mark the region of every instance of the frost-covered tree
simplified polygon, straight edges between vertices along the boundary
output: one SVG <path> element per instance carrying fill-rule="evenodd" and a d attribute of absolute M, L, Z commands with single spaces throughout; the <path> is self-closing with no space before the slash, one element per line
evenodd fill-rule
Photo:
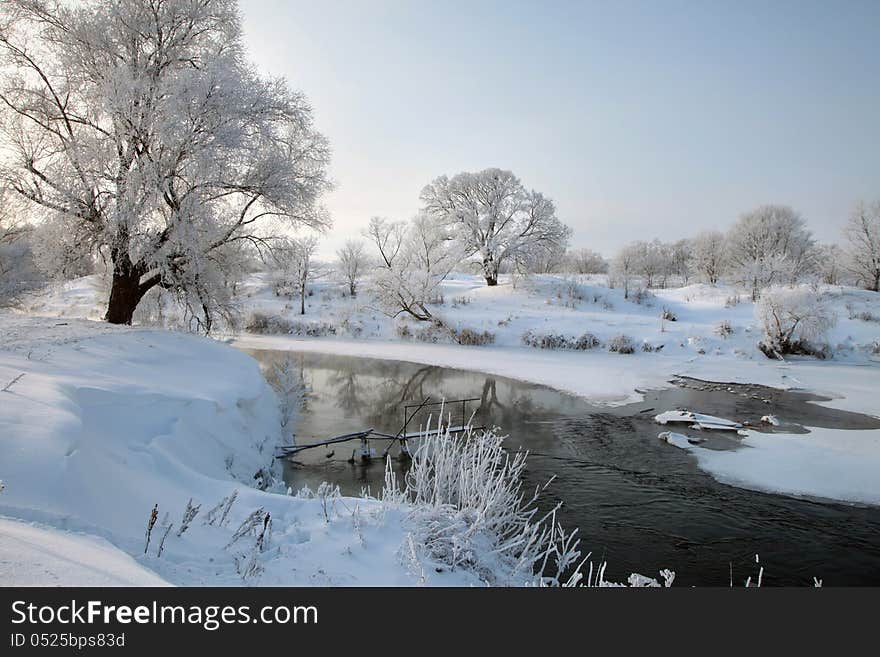
<path fill-rule="evenodd" d="M 880 290 L 880 201 L 876 201 L 870 204 L 860 202 L 853 211 L 845 228 L 845 234 L 847 241 L 848 268 L 864 287 L 876 292 Z"/>
<path fill-rule="evenodd" d="M 566 267 L 574 273 L 583 274 L 603 274 L 609 272 L 609 264 L 602 255 L 597 252 L 587 248 L 580 248 L 568 252 L 565 259 Z"/>
<path fill-rule="evenodd" d="M 669 250 L 666 245 L 655 239 L 651 242 L 643 241 L 636 241 L 629 244 L 622 249 L 617 258 L 618 270 L 621 274 L 625 268 L 631 276 L 639 276 L 645 286 L 650 288 L 663 281 L 664 277 L 668 278 L 671 268 L 671 260 Z"/>
<path fill-rule="evenodd" d="M 566 261 L 566 245 L 561 243 L 553 247 L 536 250 L 527 257 L 516 259 L 512 263 L 515 272 L 520 275 L 535 274 L 548 274 L 560 272 L 564 269 Z"/>
<path fill-rule="evenodd" d="M 371 217 L 368 227 L 363 234 L 375 245 L 380 266 L 391 268 L 404 243 L 407 229 L 406 221 L 394 221 L 381 217 Z"/>
<path fill-rule="evenodd" d="M 479 172 L 464 172 L 451 177 L 441 176 L 425 187 L 421 194 L 425 213 L 434 220 L 447 227 L 460 243 L 465 257 L 478 257 L 487 285 L 496 286 L 502 265 L 510 264 L 519 271 L 530 269 L 530 263 L 566 244 L 571 231 L 557 218 L 554 203 L 539 192 L 527 190 L 512 172 L 491 167 Z"/>
<path fill-rule="evenodd" d="M 725 268 L 725 252 L 726 248 L 724 235 L 718 231 L 706 231 L 700 233 L 690 241 L 690 268 L 708 283 L 712 285 L 717 284 Z"/>
<path fill-rule="evenodd" d="M 368 266 L 369 260 L 366 251 L 365 243 L 360 240 L 354 240 L 350 239 L 336 252 L 338 260 L 338 272 L 343 281 L 348 285 L 350 296 L 356 296 L 358 285 Z"/>
<path fill-rule="evenodd" d="M 19 239 L 24 235 L 28 228 L 27 224 L 23 219 L 20 208 L 16 207 L 15 200 L 12 193 L 7 188 L 0 188 L 0 245 L 9 244 Z"/>
<path fill-rule="evenodd" d="M 0 187 L 0 307 L 14 302 L 20 294 L 36 286 L 41 278 L 37 269 L 32 247 L 34 240 L 33 228 L 22 220 L 21 209 L 12 196 Z"/>
<path fill-rule="evenodd" d="M 686 239 L 682 239 L 667 245 L 668 260 L 667 262 L 669 275 L 675 277 L 685 285 L 687 285 L 692 274 L 691 263 L 691 241 Z"/>
<path fill-rule="evenodd" d="M 440 285 L 460 261 L 461 255 L 456 242 L 450 239 L 446 231 L 426 214 L 420 214 L 410 222 L 402 232 L 399 244 L 389 250 L 388 230 L 371 231 L 379 257 L 379 263 L 371 276 L 369 291 L 381 311 L 391 317 L 406 314 L 420 321 L 432 320 L 433 316 L 428 306 L 440 296 Z M 396 235 L 401 225 L 384 222 L 385 229 L 393 227 L 391 232 Z"/>
<path fill-rule="evenodd" d="M 0 176 L 12 190 L 58 220 L 67 235 L 76 235 L 75 248 L 107 258 L 112 276 L 106 318 L 111 323 L 130 323 L 137 304 L 154 286 L 180 291 L 193 306 L 210 315 L 215 288 L 222 287 L 239 244 L 265 250 L 289 227 L 322 227 L 328 222 L 317 201 L 329 186 L 326 171 L 330 151 L 324 138 L 313 129 L 310 107 L 302 94 L 291 90 L 283 80 L 258 77 L 246 59 L 236 0 L 144 0 L 88 1 L 76 4 L 51 0 L 6 0 L 0 9 L 0 132 L 5 153 Z"/>
<path fill-rule="evenodd" d="M 775 283 L 793 283 L 812 270 L 814 263 L 814 241 L 801 216 L 788 206 L 765 205 L 743 215 L 731 228 L 727 237 L 727 252 L 728 264 L 735 282 L 747 286 L 751 291 L 753 300 L 757 300 L 761 289 Z"/>
<path fill-rule="evenodd" d="M 842 284 L 845 278 L 845 273 L 846 257 L 842 248 L 836 244 L 825 244 L 816 246 L 815 265 L 816 273 L 822 282 L 829 285 L 837 285 Z"/>
<path fill-rule="evenodd" d="M 808 354 L 821 353 L 821 347 L 827 333 L 836 323 L 837 317 L 826 305 L 820 296 L 807 287 L 802 286 L 793 288 L 775 285 L 764 289 L 758 302 L 755 307 L 755 313 L 763 331 L 763 339 L 758 347 L 769 357 L 778 357 L 785 354 Z"/>
<path fill-rule="evenodd" d="M 316 269 L 314 259 L 318 246 L 318 238 L 312 234 L 300 237 L 286 239 L 283 246 L 277 246 L 273 251 L 273 262 L 277 268 L 275 273 L 276 281 L 276 286 L 286 289 L 293 289 L 300 298 L 300 314 L 305 315 L 305 299 L 308 293 L 308 285 L 319 276 L 320 272 Z"/>
<path fill-rule="evenodd" d="M 611 265 L 612 276 L 619 281 L 624 290 L 624 298 L 629 298 L 630 286 L 633 278 L 636 274 L 643 252 L 640 244 L 636 243 L 632 243 L 623 247 L 616 255 Z"/>

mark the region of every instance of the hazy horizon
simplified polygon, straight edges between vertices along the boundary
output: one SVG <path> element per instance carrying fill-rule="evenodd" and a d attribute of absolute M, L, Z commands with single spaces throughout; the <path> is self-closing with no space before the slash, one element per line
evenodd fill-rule
<path fill-rule="evenodd" d="M 438 175 L 494 167 L 506 168 L 556 202 L 559 217 L 573 228 L 572 246 L 593 248 L 608 256 L 631 239 L 680 239 L 705 229 L 726 229 L 741 213 L 765 203 L 789 204 L 802 214 L 820 242 L 841 241 L 840 229 L 856 200 L 880 198 L 880 128 L 875 114 L 880 106 L 880 48 L 876 41 L 880 2 L 738 4 L 682 2 L 643 3 L 359 2 L 308 3 L 297 0 L 243 0 L 241 6 L 251 59 L 263 74 L 283 75 L 312 102 L 317 126 L 330 140 L 334 154 L 330 171 L 338 187 L 325 199 L 335 225 L 322 241 L 322 253 L 329 254 L 375 215 L 407 220 L 418 210 L 420 189 Z"/>

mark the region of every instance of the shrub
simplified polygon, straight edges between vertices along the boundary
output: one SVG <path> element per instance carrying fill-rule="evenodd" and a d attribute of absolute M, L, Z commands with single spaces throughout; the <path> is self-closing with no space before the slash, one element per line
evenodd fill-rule
<path fill-rule="evenodd" d="M 715 326 L 715 332 L 719 337 L 726 338 L 733 334 L 733 328 L 729 320 L 724 320 Z"/>
<path fill-rule="evenodd" d="M 661 319 L 667 321 L 675 322 L 677 319 L 676 315 L 667 307 L 664 306 L 661 313 Z"/>
<path fill-rule="evenodd" d="M 545 334 L 538 333 L 531 331 L 526 331 L 522 337 L 522 342 L 526 345 L 535 348 L 555 350 L 565 349 L 570 350 L 588 350 L 596 347 L 601 344 L 598 338 L 591 333 L 587 332 L 578 337 L 570 337 L 560 334 L 555 334 L 551 333 Z"/>
<path fill-rule="evenodd" d="M 314 337 L 321 337 L 329 335 L 336 335 L 336 327 L 326 322 L 310 322 L 291 320 L 275 315 L 270 315 L 259 312 L 254 312 L 249 317 L 245 327 L 247 331 L 259 334 L 269 334 L 292 335 Z"/>
<path fill-rule="evenodd" d="M 608 344 L 608 351 L 621 354 L 632 354 L 636 350 L 632 338 L 624 334 L 618 334 L 611 339 Z"/>
<path fill-rule="evenodd" d="M 880 322 L 880 318 L 879 318 L 868 311 L 863 311 L 854 313 L 850 314 L 850 319 L 856 319 L 867 322 Z"/>
<path fill-rule="evenodd" d="M 443 342 L 448 339 L 448 332 L 442 324 L 436 320 L 427 323 L 416 328 L 413 332 L 413 336 L 416 340 L 427 343 L 434 343 Z"/>
<path fill-rule="evenodd" d="M 828 346 L 823 342 L 826 335 L 836 322 L 836 316 L 823 302 L 822 298 L 804 287 L 791 289 L 779 286 L 772 286 L 763 291 L 755 309 L 756 316 L 763 331 L 763 337 L 758 347 L 769 358 L 790 354 L 809 355 L 824 358 L 829 355 Z"/>
<path fill-rule="evenodd" d="M 585 332 L 576 339 L 572 348 L 576 350 L 588 350 L 600 346 L 600 341 L 596 336 L 588 332 Z"/>
<path fill-rule="evenodd" d="M 480 331 L 469 328 L 456 329 L 446 326 L 439 318 L 424 324 L 412 329 L 406 324 L 401 324 L 396 327 L 395 331 L 398 337 L 405 339 L 415 339 L 422 342 L 431 343 L 449 342 L 453 341 L 461 345 L 474 346 L 482 346 L 495 343 L 495 334 L 488 331 Z"/>
<path fill-rule="evenodd" d="M 635 303 L 639 305 L 651 305 L 650 302 L 654 295 L 648 290 L 644 288 L 640 288 L 631 293 L 629 298 Z"/>
<path fill-rule="evenodd" d="M 488 331 L 484 331 L 480 332 L 469 328 L 465 328 L 453 332 L 454 339 L 461 345 L 474 346 L 483 346 L 495 343 L 495 334 Z"/>
<path fill-rule="evenodd" d="M 461 436 L 438 430 L 430 439 L 421 441 L 401 487 L 389 461 L 382 498 L 388 504 L 401 505 L 410 510 L 404 524 L 409 533 L 400 554 L 402 562 L 409 562 L 416 571 L 423 571 L 422 563 L 426 562 L 437 568 L 469 571 L 490 585 L 575 585 L 582 579 L 579 570 L 582 560 L 576 537 L 559 529 L 554 511 L 543 517 L 537 512 L 537 493 L 531 499 L 522 488 L 527 454 L 521 451 L 510 453 L 504 448 L 504 437 L 493 431 L 480 432 L 470 429 Z"/>

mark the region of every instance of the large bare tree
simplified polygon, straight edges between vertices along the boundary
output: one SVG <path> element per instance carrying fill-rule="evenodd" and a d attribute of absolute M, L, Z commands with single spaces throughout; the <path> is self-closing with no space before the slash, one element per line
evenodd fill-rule
<path fill-rule="evenodd" d="M 0 6 L 0 101 L 4 158 L 0 175 L 10 188 L 57 220 L 79 248 L 107 258 L 113 273 L 106 318 L 111 323 L 129 323 L 141 298 L 156 285 L 177 291 L 210 322 L 212 291 L 243 244 L 261 251 L 290 226 L 322 227 L 328 222 L 317 201 L 329 186 L 326 171 L 330 151 L 324 138 L 313 128 L 310 108 L 303 95 L 290 89 L 285 82 L 256 76 L 246 59 L 235 0 L 122 0 L 73 4 L 51 0 L 3 0 Z"/>

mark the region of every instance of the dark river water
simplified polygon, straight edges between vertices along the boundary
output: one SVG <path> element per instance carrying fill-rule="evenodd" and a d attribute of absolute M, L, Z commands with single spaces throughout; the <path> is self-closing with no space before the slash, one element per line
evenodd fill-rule
<path fill-rule="evenodd" d="M 404 423 L 404 405 L 425 400 L 479 398 L 469 406 L 479 426 L 500 426 L 510 449 L 529 449 L 526 488 L 544 484 L 555 475 L 542 505 L 564 502 L 559 519 L 567 528 L 578 527 L 583 546 L 595 559 L 608 561 L 607 580 L 622 581 L 633 571 L 656 577 L 662 567 L 676 571 L 676 585 L 728 585 L 732 573 L 735 585 L 756 574 L 755 554 L 760 554 L 764 585 L 805 585 L 818 576 L 827 585 L 880 585 L 880 509 L 755 492 L 720 484 L 697 467 L 694 457 L 659 440 L 654 414 L 680 407 L 753 424 L 770 411 L 784 422 L 776 431 L 801 432 L 803 425 L 852 429 L 880 428 L 878 419 L 810 404 L 819 398 L 808 394 L 680 380 L 672 388 L 645 392 L 643 402 L 613 408 L 592 405 L 584 400 L 548 388 L 481 373 L 393 361 L 291 352 L 249 351 L 265 366 L 287 358 L 306 386 L 294 432 L 299 444 L 369 428 L 396 435 Z M 285 482 L 295 489 L 328 481 L 339 485 L 344 494 L 359 495 L 365 488 L 376 494 L 382 488 L 384 461 L 348 462 L 357 443 L 351 442 L 302 452 L 285 465 Z M 737 439 L 712 432 L 704 447 L 735 450 Z M 415 430 L 428 419 L 423 412 L 408 427 Z M 380 454 L 387 444 L 376 442 Z M 460 414 L 459 406 L 446 411 Z"/>

